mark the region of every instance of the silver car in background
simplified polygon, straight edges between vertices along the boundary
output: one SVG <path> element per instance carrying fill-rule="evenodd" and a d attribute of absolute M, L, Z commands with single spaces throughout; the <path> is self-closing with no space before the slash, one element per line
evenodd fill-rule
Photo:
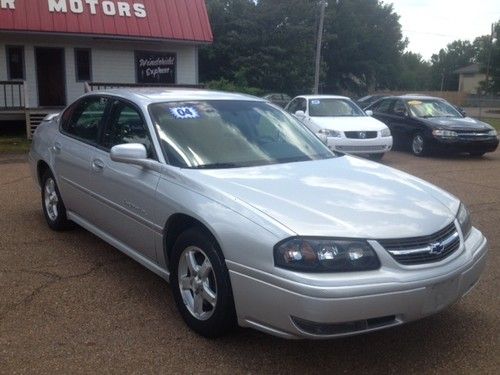
<path fill-rule="evenodd" d="M 332 153 L 313 133 L 292 116 L 261 99 L 237 94 L 187 90 L 131 89 L 89 93 L 37 128 L 29 156 L 34 178 L 41 188 L 42 209 L 49 227 L 57 231 L 71 228 L 76 222 L 170 282 L 176 304 L 187 325 L 205 337 L 217 337 L 237 326 L 251 327 L 283 338 L 328 338 L 361 333 L 394 326 L 438 312 L 458 300 L 476 284 L 485 265 L 488 246 L 485 237 L 472 226 L 468 210 L 457 198 L 434 186 L 402 172 L 363 159 Z"/>

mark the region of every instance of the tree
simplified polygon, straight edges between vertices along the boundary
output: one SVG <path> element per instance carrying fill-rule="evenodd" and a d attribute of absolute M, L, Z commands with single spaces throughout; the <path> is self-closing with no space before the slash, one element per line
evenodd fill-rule
<path fill-rule="evenodd" d="M 376 0 L 343 0 L 327 8 L 325 40 L 326 40 L 324 59 L 327 66 L 325 90 L 331 92 L 352 92 L 360 94 L 364 92 L 379 89 L 394 88 L 397 82 L 398 71 L 401 54 L 406 46 L 406 42 L 403 38 L 398 15 L 394 12 L 392 4 L 386 4 Z"/>
<path fill-rule="evenodd" d="M 416 91 L 429 90 L 431 79 L 431 64 L 423 59 L 421 55 L 411 52 L 406 52 L 401 57 L 400 63 L 399 78 L 396 88 L 399 90 Z"/>
<path fill-rule="evenodd" d="M 310 92 L 313 86 L 314 66 L 314 55 L 319 7 L 317 0 L 207 0 L 207 4 L 215 39 L 213 44 L 200 49 L 200 77 L 203 82 L 223 79 L 240 87 L 254 87 L 269 91 L 287 92 L 291 95 Z M 399 60 L 405 46 L 398 17 L 391 6 L 376 0 L 340 0 L 337 4 L 332 0 L 327 9 L 323 56 L 322 87 L 324 92 L 346 92 L 361 93 L 372 88 L 391 88 L 397 86 L 398 78 Z"/>
<path fill-rule="evenodd" d="M 440 50 L 438 54 L 434 54 L 431 58 L 432 68 L 432 77 L 431 88 L 435 90 L 452 91 L 458 91 L 459 79 L 458 75 L 453 72 L 457 69 L 476 62 L 477 58 L 477 44 L 475 48 L 470 41 L 457 40 L 449 44 L 448 44 L 446 48 Z"/>

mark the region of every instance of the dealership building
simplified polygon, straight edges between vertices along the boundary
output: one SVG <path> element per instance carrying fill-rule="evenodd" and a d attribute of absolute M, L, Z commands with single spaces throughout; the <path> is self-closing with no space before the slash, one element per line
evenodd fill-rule
<path fill-rule="evenodd" d="M 7 119 L 26 119 L 28 137 L 46 114 L 59 110 L 88 90 L 127 86 L 194 86 L 198 85 L 198 47 L 212 42 L 212 34 L 204 0 L 34 0 L 0 0 L 0 121 Z"/>

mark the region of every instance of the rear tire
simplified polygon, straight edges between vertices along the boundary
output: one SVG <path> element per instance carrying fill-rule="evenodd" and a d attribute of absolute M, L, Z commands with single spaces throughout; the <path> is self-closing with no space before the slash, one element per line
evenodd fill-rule
<path fill-rule="evenodd" d="M 203 229 L 193 227 L 180 234 L 175 243 L 171 258 L 171 284 L 174 298 L 178 309 L 186 324 L 193 330 L 204 337 L 213 338 L 222 336 L 233 330 L 237 325 L 234 303 L 228 270 L 222 253 L 215 239 Z"/>
<path fill-rule="evenodd" d="M 412 137 L 410 146 L 412 153 L 416 156 L 420 157 L 425 156 L 428 152 L 427 148 L 427 144 L 424 137 L 421 133 L 417 133 Z"/>
<path fill-rule="evenodd" d="M 57 184 L 53 175 L 50 171 L 46 171 L 43 175 L 41 180 L 42 184 L 41 198 L 43 211 L 47 224 L 52 230 L 61 231 L 72 229 L 74 225 L 71 221 L 67 219 L 65 206 L 62 200 Z"/>

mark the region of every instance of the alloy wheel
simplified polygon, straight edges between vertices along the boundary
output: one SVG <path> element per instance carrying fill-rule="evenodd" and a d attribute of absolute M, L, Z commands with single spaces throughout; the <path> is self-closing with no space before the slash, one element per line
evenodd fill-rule
<path fill-rule="evenodd" d="M 412 143 L 412 149 L 414 154 L 418 155 L 422 154 L 422 153 L 424 149 L 424 141 L 423 137 L 419 134 L 418 134 L 414 136 Z"/>
<path fill-rule="evenodd" d="M 44 190 L 44 202 L 47 214 L 50 220 L 53 221 L 57 220 L 59 214 L 58 209 L 59 198 L 58 197 L 55 185 L 55 182 L 53 178 L 50 177 L 46 179 Z"/>
<path fill-rule="evenodd" d="M 212 264 L 204 251 L 197 247 L 192 246 L 185 249 L 181 254 L 178 266 L 178 278 L 179 288 L 184 304 L 194 318 L 204 321 L 210 319 L 216 309 L 217 299 L 217 291 L 215 275 Z"/>

